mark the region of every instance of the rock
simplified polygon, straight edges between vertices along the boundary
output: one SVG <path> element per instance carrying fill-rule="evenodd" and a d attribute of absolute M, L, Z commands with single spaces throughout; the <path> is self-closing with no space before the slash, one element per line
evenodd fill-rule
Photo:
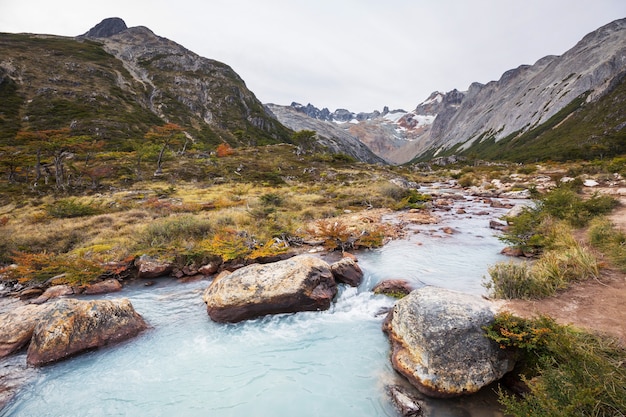
<path fill-rule="evenodd" d="M 397 385 L 392 385 L 387 387 L 387 391 L 398 411 L 402 417 L 418 417 L 423 415 L 422 409 L 422 405 L 418 399 L 413 396 L 407 388 Z"/>
<path fill-rule="evenodd" d="M 521 248 L 508 246 L 502 249 L 501 254 L 506 255 L 504 256 L 520 257 L 524 256 L 524 252 Z"/>
<path fill-rule="evenodd" d="M 116 279 L 109 279 L 89 285 L 84 289 L 83 294 L 92 295 L 108 293 L 120 291 L 122 290 L 122 284 Z"/>
<path fill-rule="evenodd" d="M 409 294 L 413 289 L 412 285 L 408 281 L 399 279 L 388 279 L 380 282 L 371 290 L 376 294 L 383 294 L 398 298 L 401 298 Z"/>
<path fill-rule="evenodd" d="M 30 305 L 23 305 L 0 315 L 0 357 L 4 357 L 17 351 L 27 344 L 31 339 L 34 329 L 41 317 L 47 310 L 48 306 Z"/>
<path fill-rule="evenodd" d="M 125 22 L 120 18 L 115 17 L 113 18 L 107 18 L 103 20 L 84 34 L 81 36 L 92 38 L 105 38 L 110 37 L 122 31 L 127 29 Z"/>
<path fill-rule="evenodd" d="M 167 275 L 173 271 L 173 264 L 169 262 L 161 261 L 157 259 L 150 257 L 146 255 L 142 255 L 135 261 L 135 265 L 138 269 L 138 278 L 144 278 L 149 279 Z"/>
<path fill-rule="evenodd" d="M 340 283 L 344 283 L 354 287 L 358 287 L 362 280 L 363 276 L 363 272 L 357 263 L 352 258 L 342 258 L 342 259 L 330 265 L 330 267 L 332 274 L 336 282 Z"/>
<path fill-rule="evenodd" d="M 508 226 L 508 223 L 496 219 L 492 219 L 491 221 L 490 219 L 489 226 L 490 228 L 495 230 L 502 231 L 506 230 Z"/>
<path fill-rule="evenodd" d="M 532 196 L 531 195 L 530 191 L 525 189 L 526 190 L 512 191 L 504 192 L 499 195 L 499 197 L 503 198 L 514 199 L 528 199 Z"/>
<path fill-rule="evenodd" d="M 218 322 L 237 322 L 269 314 L 289 313 L 293 312 L 323 310 L 328 309 L 337 291 L 337 287 L 329 266 L 326 262 L 318 258 L 306 255 L 302 255 L 271 264 L 252 264 L 214 280 L 204 293 L 203 298 L 207 306 L 207 311 L 211 319 Z"/>
<path fill-rule="evenodd" d="M 40 288 L 28 288 L 19 292 L 18 295 L 21 300 L 25 300 L 39 296 L 43 294 L 44 290 Z"/>
<path fill-rule="evenodd" d="M 493 322 L 494 314 L 488 302 L 478 297 L 429 286 L 415 290 L 397 302 L 384 323 L 384 331 L 388 334 L 392 347 L 392 366 L 422 393 L 435 397 L 450 397 L 477 392 L 481 388 L 499 379 L 514 368 L 514 360 L 494 342 L 486 338 L 482 327 Z"/>
<path fill-rule="evenodd" d="M 119 342 L 135 336 L 145 329 L 147 325 L 141 316 L 136 312 L 128 299 L 104 300 L 93 300 L 89 301 L 69 299 L 60 299 L 52 303 L 36 325 L 27 354 L 27 363 L 36 366 L 45 365 L 68 357 L 87 350 Z"/>
<path fill-rule="evenodd" d="M 51 299 L 74 294 L 74 290 L 71 286 L 67 285 L 57 285 L 47 288 L 41 295 L 35 299 L 31 300 L 30 303 L 35 304 L 41 304 Z"/>
<path fill-rule="evenodd" d="M 202 266 L 198 269 L 198 273 L 207 276 L 215 274 L 218 270 L 221 264 L 221 260 L 219 261 L 212 261 L 207 264 Z"/>
<path fill-rule="evenodd" d="M 595 187 L 599 185 L 600 184 L 596 181 L 591 179 L 588 179 L 584 181 L 583 185 L 586 187 Z"/>

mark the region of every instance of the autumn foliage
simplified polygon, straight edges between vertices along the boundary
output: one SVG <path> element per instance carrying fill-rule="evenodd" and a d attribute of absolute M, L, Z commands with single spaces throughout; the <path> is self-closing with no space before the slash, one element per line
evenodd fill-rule
<path fill-rule="evenodd" d="M 233 154 L 234 152 L 233 148 L 228 144 L 227 143 L 223 143 L 219 145 L 218 145 L 216 149 L 216 153 L 218 157 L 225 157 Z"/>

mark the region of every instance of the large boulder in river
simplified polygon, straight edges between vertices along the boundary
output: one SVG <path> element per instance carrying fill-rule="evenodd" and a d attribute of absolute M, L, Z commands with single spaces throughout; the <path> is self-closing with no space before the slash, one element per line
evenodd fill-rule
<path fill-rule="evenodd" d="M 327 310 L 338 290 L 329 266 L 325 261 L 311 256 L 301 255 L 289 259 L 269 264 L 253 264 L 239 269 L 219 279 L 215 279 L 205 292 L 203 298 L 207 306 L 207 311 L 211 319 L 218 322 L 236 322 L 269 314 L 289 313 L 303 311 Z"/>
<path fill-rule="evenodd" d="M 488 302 L 478 297 L 429 286 L 415 290 L 397 302 L 387 318 L 384 327 L 392 345 L 392 366 L 424 394 L 435 397 L 449 397 L 472 393 L 498 379 L 513 369 L 514 360 L 492 340 L 486 338 L 482 327 L 493 322 L 494 314 Z"/>
<path fill-rule="evenodd" d="M 34 330 L 27 354 L 27 362 L 31 365 L 40 366 L 60 360 L 83 351 L 122 341 L 135 336 L 148 327 L 142 317 L 136 312 L 128 299 L 104 300 L 90 300 L 60 299 L 51 304 L 44 315 L 40 318 Z"/>

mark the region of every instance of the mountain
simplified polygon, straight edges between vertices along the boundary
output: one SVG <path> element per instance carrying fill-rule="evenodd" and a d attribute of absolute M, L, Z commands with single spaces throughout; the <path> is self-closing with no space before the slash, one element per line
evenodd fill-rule
<path fill-rule="evenodd" d="M 390 111 L 386 106 L 382 112 L 378 111 L 355 113 L 345 109 L 340 109 L 330 112 L 327 108 L 319 109 L 310 103 L 305 106 L 294 102 L 290 106 L 268 105 L 273 112 L 282 123 L 295 130 L 311 129 L 328 138 L 333 138 L 350 147 L 366 145 L 378 158 L 393 163 L 403 163 L 409 161 L 415 153 L 406 154 L 406 148 L 417 138 L 427 132 L 434 119 L 434 114 L 430 114 L 426 108 L 411 112 L 400 109 Z M 350 151 L 344 152 L 352 155 Z"/>
<path fill-rule="evenodd" d="M 310 104 L 303 106 L 293 102 L 290 107 L 304 115 L 344 131 L 365 144 L 375 153 L 389 162 L 400 164 L 414 159 L 423 160 L 438 156 L 457 154 L 474 154 L 481 157 L 521 160 L 595 157 L 626 152 L 626 98 L 623 85 L 626 73 L 626 19 L 621 19 L 604 26 L 586 36 L 571 49 L 561 56 L 546 56 L 532 65 L 523 65 L 504 73 L 500 79 L 486 84 L 472 83 L 466 91 L 453 90 L 446 93 L 436 91 L 411 111 L 398 110 L 355 114 L 342 108 L 331 113 L 328 109 L 320 110 Z M 278 113 L 279 120 L 285 122 Z"/>
<path fill-rule="evenodd" d="M 490 142 L 497 143 L 505 139 L 512 140 L 541 127 L 546 131 L 549 124 L 554 127 L 584 107 L 594 106 L 602 97 L 612 92 L 621 84 L 626 73 L 626 19 L 621 19 L 604 26 L 586 36 L 571 49 L 560 56 L 548 56 L 539 60 L 533 65 L 523 65 L 504 73 L 500 79 L 484 85 L 477 83 L 471 85 L 458 105 L 439 112 L 427 137 L 420 140 L 417 154 L 439 155 L 451 150 L 458 151 L 469 150 L 472 146 L 480 151 L 478 145 Z M 600 136 L 603 131 L 622 130 L 626 121 L 626 111 L 604 121 L 609 125 L 598 126 Z M 525 144 L 518 140 L 516 146 L 520 149 Z"/>
<path fill-rule="evenodd" d="M 158 36 L 145 27 L 127 27 L 122 19 L 112 18 L 105 20 L 84 34 L 75 38 L 32 34 L 0 34 L 0 143 L 14 140 L 17 131 L 36 131 L 50 129 L 71 128 L 74 134 L 88 134 L 104 140 L 112 146 L 123 147 L 126 138 L 141 137 L 153 126 L 167 122 L 181 125 L 190 137 L 199 144 L 214 145 L 225 141 L 233 145 L 257 145 L 290 141 L 292 132 L 277 121 L 247 87 L 244 82 L 228 65 L 202 57 L 167 39 Z"/>
<path fill-rule="evenodd" d="M 284 125 L 295 131 L 307 130 L 316 132 L 317 136 L 316 140 L 318 144 L 334 153 L 342 153 L 351 156 L 357 160 L 369 163 L 387 163 L 384 159 L 378 156 L 368 148 L 365 144 L 345 130 L 339 127 L 334 123 L 327 122 L 334 119 L 331 113 L 326 109 L 327 114 L 322 115 L 319 110 L 309 104 L 308 109 L 311 113 L 305 113 L 307 108 L 293 102 L 291 106 L 282 106 L 274 104 L 266 104 L 266 106 L 277 118 Z M 318 113 L 318 117 L 313 117 L 316 110 Z"/>

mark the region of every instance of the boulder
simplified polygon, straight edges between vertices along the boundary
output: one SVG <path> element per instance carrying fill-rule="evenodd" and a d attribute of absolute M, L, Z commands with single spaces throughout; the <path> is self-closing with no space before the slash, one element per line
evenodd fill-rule
<path fill-rule="evenodd" d="M 92 295 L 108 293 L 120 291 L 122 290 L 122 284 L 116 279 L 109 279 L 89 285 L 84 289 L 83 294 Z"/>
<path fill-rule="evenodd" d="M 31 339 L 34 329 L 41 317 L 47 310 L 48 306 L 30 305 L 23 305 L 0 315 L 0 357 L 4 357 L 17 351 L 27 344 Z"/>
<path fill-rule="evenodd" d="M 141 316 L 136 312 L 128 299 L 104 300 L 91 300 L 59 299 L 50 304 L 46 312 L 39 320 L 34 329 L 31 341 L 27 353 L 27 364 L 39 366 L 54 362 L 87 350 L 119 342 L 135 336 L 145 329 L 147 325 Z"/>
<path fill-rule="evenodd" d="M 146 255 L 142 255 L 137 259 L 135 261 L 135 265 L 138 270 L 138 278 L 144 278 L 149 279 L 167 275 L 173 271 L 173 264 L 170 262 L 162 261 L 155 258 L 150 257 Z"/>
<path fill-rule="evenodd" d="M 397 279 L 387 279 L 380 282 L 373 287 L 372 291 L 376 294 L 383 294 L 398 298 L 401 298 L 409 294 L 413 289 L 411 283 L 405 280 Z"/>
<path fill-rule="evenodd" d="M 392 366 L 420 391 L 428 396 L 439 397 L 452 397 L 476 392 L 513 369 L 514 361 L 510 354 L 500 348 L 495 342 L 486 338 L 482 327 L 494 322 L 494 314 L 488 302 L 478 297 L 449 290 L 428 286 L 416 290 L 398 301 L 386 319 L 383 330 L 388 334 L 392 347 Z"/>
<path fill-rule="evenodd" d="M 338 290 L 328 263 L 318 258 L 307 255 L 300 255 L 289 259 L 270 264 L 254 264 L 246 266 L 214 280 L 204 293 L 203 298 L 207 306 L 207 311 L 211 319 L 218 322 L 237 322 L 269 314 L 289 313 L 301 311 L 327 310 Z"/>
<path fill-rule="evenodd" d="M 362 280 L 364 274 L 355 260 L 351 258 L 346 257 L 330 265 L 332 274 L 336 282 L 340 283 L 344 283 L 354 287 L 358 287 Z"/>

